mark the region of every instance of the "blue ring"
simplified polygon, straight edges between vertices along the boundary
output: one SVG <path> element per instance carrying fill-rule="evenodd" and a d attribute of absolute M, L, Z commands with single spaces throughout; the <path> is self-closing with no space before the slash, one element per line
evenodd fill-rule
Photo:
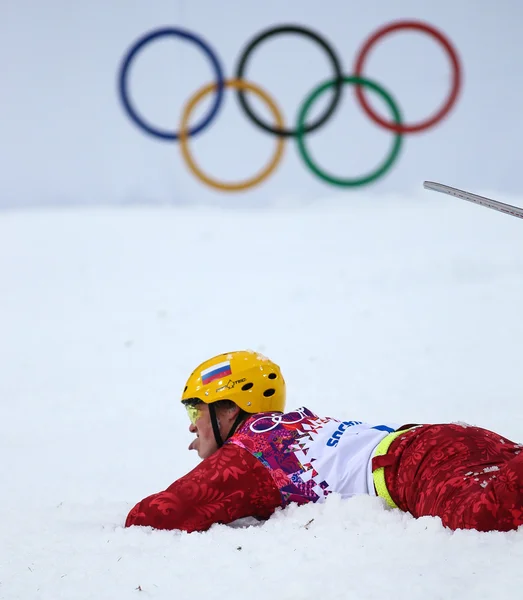
<path fill-rule="evenodd" d="M 127 113 L 137 126 L 152 136 L 167 140 L 175 140 L 179 139 L 179 134 L 159 129 L 147 124 L 133 107 L 130 101 L 128 91 L 128 74 L 132 61 L 140 51 L 150 42 L 160 37 L 172 35 L 193 42 L 202 49 L 211 62 L 217 78 L 217 93 L 209 114 L 205 117 L 201 123 L 188 131 L 188 135 L 192 136 L 202 131 L 216 115 L 221 105 L 224 91 L 224 81 L 223 70 L 217 56 L 206 42 L 195 34 L 179 28 L 162 28 L 153 31 L 137 40 L 129 50 L 122 63 L 119 78 L 119 90 L 120 98 Z"/>

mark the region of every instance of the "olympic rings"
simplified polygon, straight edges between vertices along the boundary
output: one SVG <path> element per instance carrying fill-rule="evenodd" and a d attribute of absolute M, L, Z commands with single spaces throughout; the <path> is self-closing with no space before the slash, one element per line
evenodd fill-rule
<path fill-rule="evenodd" d="M 306 150 L 304 140 L 304 136 L 305 130 L 303 126 L 307 112 L 320 95 L 338 83 L 334 80 L 325 83 L 317 87 L 304 102 L 299 113 L 297 132 L 298 130 L 297 140 L 299 151 L 301 156 L 311 170 L 321 179 L 334 185 L 346 187 L 354 187 L 367 184 L 377 179 L 385 173 L 392 165 L 397 158 L 401 147 L 402 137 L 401 133 L 396 132 L 395 139 L 390 154 L 383 163 L 373 172 L 368 175 L 353 179 L 345 179 L 337 178 L 325 172 L 315 165 Z M 397 125 L 401 125 L 401 116 L 398 108 L 390 94 L 377 84 L 369 80 L 359 77 L 351 77 L 347 76 L 342 79 L 342 83 L 360 84 L 371 89 L 379 94 L 383 98 L 390 108 Z"/>
<path fill-rule="evenodd" d="M 306 409 L 300 408 L 292 412 L 291 415 L 298 415 L 297 419 L 286 421 L 284 421 L 284 416 L 280 413 L 275 413 L 264 415 L 256 419 L 250 424 L 249 429 L 254 433 L 265 433 L 274 429 L 279 425 L 290 426 L 295 425 L 307 419 Z M 264 427 L 257 425 L 257 423 L 266 422 L 270 422 Z"/>
<path fill-rule="evenodd" d="M 177 28 L 162 28 L 145 35 L 131 47 L 121 67 L 119 79 L 119 91 L 122 102 L 127 113 L 133 121 L 151 135 L 167 140 L 178 140 L 178 134 L 156 128 L 147 124 L 134 108 L 129 100 L 128 87 L 128 78 L 130 66 L 137 55 L 147 44 L 161 37 L 170 36 L 180 37 L 194 43 L 203 50 L 211 62 L 218 82 L 218 92 L 209 113 L 201 123 L 189 132 L 193 136 L 202 131 L 212 120 L 216 115 L 221 105 L 223 94 L 223 70 L 217 56 L 206 42 L 200 37 L 190 32 Z"/>
<path fill-rule="evenodd" d="M 334 95 L 330 104 L 323 114 L 314 124 L 308 125 L 305 129 L 305 133 L 309 133 L 317 129 L 327 121 L 338 107 L 341 96 L 342 87 L 341 82 L 343 75 L 339 58 L 326 40 L 316 33 L 311 30 L 296 26 L 282 26 L 280 27 L 273 27 L 264 31 L 249 42 L 240 57 L 236 72 L 235 78 L 239 80 L 243 78 L 247 61 L 254 49 L 263 41 L 273 36 L 286 33 L 294 33 L 306 36 L 314 41 L 325 50 L 333 66 L 334 74 L 337 82 Z M 293 130 L 277 129 L 267 125 L 257 118 L 248 104 L 243 90 L 238 90 L 238 97 L 240 104 L 250 119 L 262 129 L 277 136 L 292 137 L 296 136 L 298 130 Z"/>
<path fill-rule="evenodd" d="M 403 135 L 424 131 L 434 126 L 447 116 L 456 102 L 462 86 L 461 67 L 456 49 L 444 35 L 432 26 L 419 21 L 405 20 L 390 23 L 380 28 L 367 39 L 355 58 L 353 75 L 344 75 L 336 52 L 324 38 L 310 29 L 295 25 L 281 25 L 264 30 L 247 43 L 239 58 L 235 78 L 225 79 L 220 61 L 215 51 L 200 36 L 183 29 L 171 27 L 157 29 L 145 35 L 133 44 L 125 56 L 120 69 L 118 90 L 124 109 L 133 122 L 148 135 L 167 141 L 179 140 L 182 157 L 195 177 L 210 187 L 224 191 L 237 191 L 251 188 L 265 180 L 275 171 L 283 155 L 284 143 L 288 137 L 294 137 L 301 157 L 310 171 L 323 181 L 333 185 L 348 187 L 355 187 L 368 184 L 383 176 L 398 158 L 401 147 Z M 427 34 L 440 43 L 449 56 L 453 69 L 451 91 L 443 106 L 434 114 L 421 122 L 413 124 L 404 124 L 398 107 L 388 92 L 376 83 L 362 76 L 365 61 L 372 47 L 387 34 L 397 30 L 414 30 Z M 147 123 L 134 107 L 129 98 L 128 83 L 130 67 L 139 52 L 150 42 L 165 36 L 174 36 L 196 44 L 211 62 L 216 78 L 215 82 L 205 85 L 195 93 L 183 108 L 179 132 L 161 129 Z M 247 62 L 253 51 L 261 42 L 273 36 L 286 33 L 296 34 L 309 38 L 325 50 L 332 64 L 334 77 L 313 90 L 301 107 L 295 129 L 285 129 L 281 113 L 274 100 L 258 86 L 243 79 Z M 188 149 L 188 139 L 206 129 L 218 114 L 226 87 L 236 88 L 239 102 L 249 119 L 261 129 L 278 137 L 275 153 L 266 167 L 253 177 L 236 183 L 220 182 L 208 176 L 197 166 Z M 305 146 L 305 135 L 318 129 L 328 121 L 338 107 L 344 84 L 354 84 L 357 99 L 370 119 L 383 128 L 395 134 L 393 145 L 388 157 L 372 173 L 356 178 L 340 178 L 332 176 L 314 164 Z M 276 125 L 266 124 L 255 115 L 246 100 L 245 90 L 251 91 L 265 101 L 274 116 Z M 367 88 L 379 94 L 386 102 L 392 113 L 392 121 L 384 120 L 372 110 L 365 97 L 363 88 Z M 209 113 L 193 128 L 188 129 L 189 117 L 196 104 L 211 91 L 216 91 Z M 318 97 L 330 88 L 334 88 L 333 96 L 329 105 L 317 120 L 309 124 L 305 123 L 308 112 Z"/>
<path fill-rule="evenodd" d="M 461 87 L 461 71 L 457 52 L 443 34 L 433 27 L 418 21 L 398 21 L 382 27 L 368 38 L 356 58 L 354 72 L 356 76 L 361 76 L 364 63 L 372 46 L 382 38 L 392 32 L 403 29 L 414 29 L 425 33 L 432 37 L 441 44 L 449 56 L 453 70 L 451 91 L 448 98 L 444 104 L 432 117 L 413 125 L 403 125 L 390 123 L 381 118 L 374 112 L 365 99 L 362 89 L 357 85 L 356 90 L 356 95 L 363 109 L 372 120 L 386 129 L 399 133 L 413 133 L 423 131 L 435 125 L 447 115 L 456 101 Z"/>
<path fill-rule="evenodd" d="M 236 183 L 223 183 L 211 178 L 201 171 L 194 161 L 188 150 L 187 140 L 188 136 L 187 127 L 190 115 L 197 103 L 211 91 L 216 89 L 217 84 L 209 84 L 199 89 L 191 98 L 186 105 L 183 113 L 179 138 L 182 155 L 192 173 L 203 182 L 210 186 L 223 191 L 238 191 L 247 189 L 258 184 L 271 175 L 280 162 L 284 148 L 284 138 L 279 138 L 274 156 L 266 167 L 256 175 L 244 181 Z M 259 86 L 242 80 L 228 79 L 223 82 L 225 87 L 232 87 L 239 90 L 249 90 L 265 101 L 275 118 L 277 124 L 281 130 L 284 124 L 282 114 L 273 100 Z"/>

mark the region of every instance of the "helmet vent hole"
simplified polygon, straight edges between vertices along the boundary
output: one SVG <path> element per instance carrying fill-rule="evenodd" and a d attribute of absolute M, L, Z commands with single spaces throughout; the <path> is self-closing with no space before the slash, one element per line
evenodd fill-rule
<path fill-rule="evenodd" d="M 268 376 L 269 379 L 276 379 L 277 377 L 276 373 L 270 373 Z"/>
<path fill-rule="evenodd" d="M 253 387 L 253 383 L 251 382 L 244 384 L 241 389 L 243 390 L 241 391 L 247 391 Z"/>
<path fill-rule="evenodd" d="M 263 394 L 265 397 L 269 397 L 273 395 L 274 395 L 275 391 L 273 388 L 269 388 L 264 391 Z"/>
<path fill-rule="evenodd" d="M 188 386 L 185 386 L 184 390 L 184 394 L 187 390 L 188 388 Z"/>

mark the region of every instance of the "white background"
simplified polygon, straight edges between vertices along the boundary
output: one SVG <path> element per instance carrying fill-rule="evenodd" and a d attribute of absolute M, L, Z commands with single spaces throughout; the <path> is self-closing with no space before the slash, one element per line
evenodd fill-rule
<path fill-rule="evenodd" d="M 463 89 L 450 115 L 432 130 L 405 137 L 400 159 L 386 176 L 367 189 L 375 193 L 416 191 L 424 179 L 439 180 L 480 193 L 495 190 L 518 193 L 521 141 L 523 132 L 521 27 L 523 7 L 520 1 L 450 0 L 353 2 L 302 0 L 226 0 L 159 0 L 133 3 L 123 0 L 80 2 L 3 0 L 0 21 L 1 90 L 0 206 L 58 204 L 193 203 L 202 202 L 252 206 L 281 202 L 301 202 L 341 193 L 306 171 L 292 139 L 288 141 L 283 161 L 276 173 L 259 188 L 233 195 L 218 192 L 196 181 L 184 165 L 177 143 L 161 142 L 141 132 L 123 112 L 117 92 L 117 74 L 124 55 L 136 38 L 159 26 L 181 26 L 202 35 L 218 53 L 227 77 L 232 77 L 242 47 L 257 33 L 268 26 L 291 23 L 313 28 L 326 37 L 339 53 L 345 73 L 350 75 L 358 48 L 374 30 L 395 19 L 420 19 L 440 29 L 457 48 L 463 69 Z M 445 100 L 450 86 L 450 61 L 435 41 L 415 32 L 400 32 L 387 38 L 369 54 L 365 74 L 392 92 L 409 124 L 431 115 Z M 184 103 L 200 86 L 213 80 L 212 70 L 200 50 L 185 41 L 170 39 L 149 46 L 136 62 L 131 74 L 131 94 L 142 115 L 159 126 L 176 130 Z M 302 101 L 316 85 L 332 76 L 325 54 L 307 39 L 285 36 L 264 43 L 250 60 L 247 77 L 266 88 L 282 109 L 287 125 L 293 124 Z M 254 127 L 239 108 L 233 91 L 227 91 L 224 105 L 213 125 L 190 143 L 197 160 L 207 173 L 227 181 L 243 179 L 259 170 L 273 151 L 274 139 Z M 347 86 L 339 109 L 329 123 L 308 139 L 315 159 L 330 172 L 346 178 L 371 171 L 382 160 L 391 145 L 391 134 L 372 124 L 356 103 L 352 89 Z M 385 116 L 385 108 L 373 98 L 373 105 Z"/>

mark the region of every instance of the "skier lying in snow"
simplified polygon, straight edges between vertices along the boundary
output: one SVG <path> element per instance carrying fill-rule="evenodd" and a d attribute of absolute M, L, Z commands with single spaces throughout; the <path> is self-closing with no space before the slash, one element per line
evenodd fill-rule
<path fill-rule="evenodd" d="M 392 507 L 408 512 L 415 517 L 438 516 L 449 529 L 468 529 L 509 531 L 523 524 L 523 456 L 521 446 L 493 432 L 473 426 L 454 424 L 403 425 L 394 423 L 372 424 L 317 416 L 305 407 L 284 414 L 287 389 L 279 367 L 267 358 L 249 350 L 220 355 L 201 364 L 189 377 L 181 398 L 191 421 L 189 430 L 197 436 L 188 449 L 196 449 L 203 462 L 163 491 L 145 498 L 130 511 L 125 524 L 191 532 L 207 530 L 214 523 L 229 523 L 248 516 L 266 520 L 278 508 L 292 503 L 322 502 L 333 491 L 345 497 L 361 494 L 380 496 Z"/>

